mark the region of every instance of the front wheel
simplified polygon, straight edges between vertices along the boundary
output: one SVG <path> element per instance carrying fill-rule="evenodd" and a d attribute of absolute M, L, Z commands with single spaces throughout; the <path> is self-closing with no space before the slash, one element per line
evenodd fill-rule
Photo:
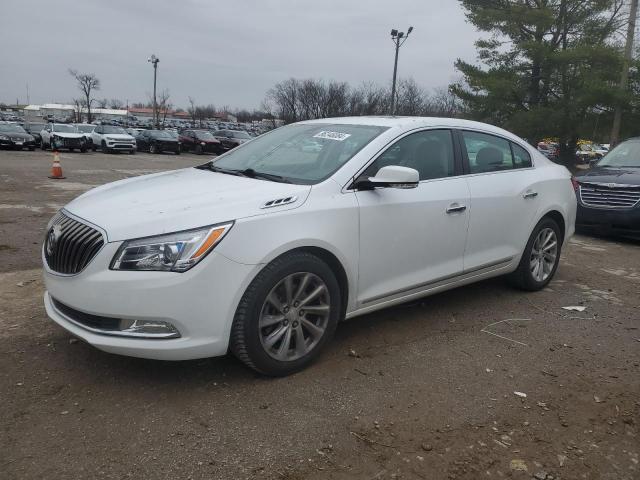
<path fill-rule="evenodd" d="M 529 239 L 517 269 L 510 277 L 515 286 L 524 290 L 535 291 L 543 289 L 552 279 L 558 267 L 561 251 L 561 234 L 560 227 L 553 219 L 546 217 L 539 222 L 534 229 Z"/>
<path fill-rule="evenodd" d="M 149 148 L 149 153 L 153 154 L 157 154 L 158 152 L 158 150 L 156 146 L 157 145 L 151 144 Z"/>
<path fill-rule="evenodd" d="M 311 363 L 334 334 L 341 312 L 342 299 L 336 276 L 326 263 L 314 255 L 304 252 L 295 252 L 278 258 L 266 266 L 256 277 L 250 285 L 241 300 L 235 315 L 230 338 L 230 350 L 246 365 L 263 374 L 273 376 L 285 376 L 302 369 Z"/>

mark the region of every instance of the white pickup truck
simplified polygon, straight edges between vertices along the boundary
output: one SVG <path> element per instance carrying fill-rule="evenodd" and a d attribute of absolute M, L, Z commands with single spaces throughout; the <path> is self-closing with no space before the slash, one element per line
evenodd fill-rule
<path fill-rule="evenodd" d="M 93 130 L 91 134 L 92 148 L 95 152 L 99 147 L 103 153 L 107 153 L 115 151 L 125 151 L 131 154 L 135 154 L 137 149 L 135 138 L 130 135 L 121 127 L 106 125 L 98 125 Z"/>

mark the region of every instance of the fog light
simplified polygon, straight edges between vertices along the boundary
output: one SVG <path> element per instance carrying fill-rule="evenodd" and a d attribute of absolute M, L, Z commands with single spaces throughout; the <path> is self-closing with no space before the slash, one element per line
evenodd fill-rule
<path fill-rule="evenodd" d="M 159 320 L 137 320 L 123 319 L 120 323 L 120 331 L 124 334 L 131 334 L 134 336 L 138 336 L 162 338 L 175 338 L 180 337 L 180 333 L 171 323 Z"/>

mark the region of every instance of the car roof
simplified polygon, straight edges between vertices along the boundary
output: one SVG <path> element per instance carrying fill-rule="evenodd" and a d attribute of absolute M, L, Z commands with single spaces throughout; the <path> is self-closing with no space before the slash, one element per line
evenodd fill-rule
<path fill-rule="evenodd" d="M 480 130 L 490 133 L 494 133 L 515 138 L 522 141 L 519 137 L 507 131 L 496 126 L 480 122 L 455 118 L 431 117 L 391 116 L 358 116 L 356 117 L 339 117 L 304 121 L 298 123 L 303 124 L 330 124 L 361 125 L 378 126 L 390 128 L 396 128 L 400 130 L 411 130 L 416 128 L 435 127 L 466 128 Z"/>

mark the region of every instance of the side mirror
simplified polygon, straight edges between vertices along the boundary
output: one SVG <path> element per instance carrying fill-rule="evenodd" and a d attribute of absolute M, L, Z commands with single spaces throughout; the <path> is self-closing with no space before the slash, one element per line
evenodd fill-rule
<path fill-rule="evenodd" d="M 399 166 L 387 166 L 380 169 L 374 177 L 365 178 L 356 181 L 356 187 L 362 190 L 373 189 L 377 187 L 394 188 L 409 189 L 418 187 L 419 181 L 419 174 L 417 170 L 411 168 Z"/>

